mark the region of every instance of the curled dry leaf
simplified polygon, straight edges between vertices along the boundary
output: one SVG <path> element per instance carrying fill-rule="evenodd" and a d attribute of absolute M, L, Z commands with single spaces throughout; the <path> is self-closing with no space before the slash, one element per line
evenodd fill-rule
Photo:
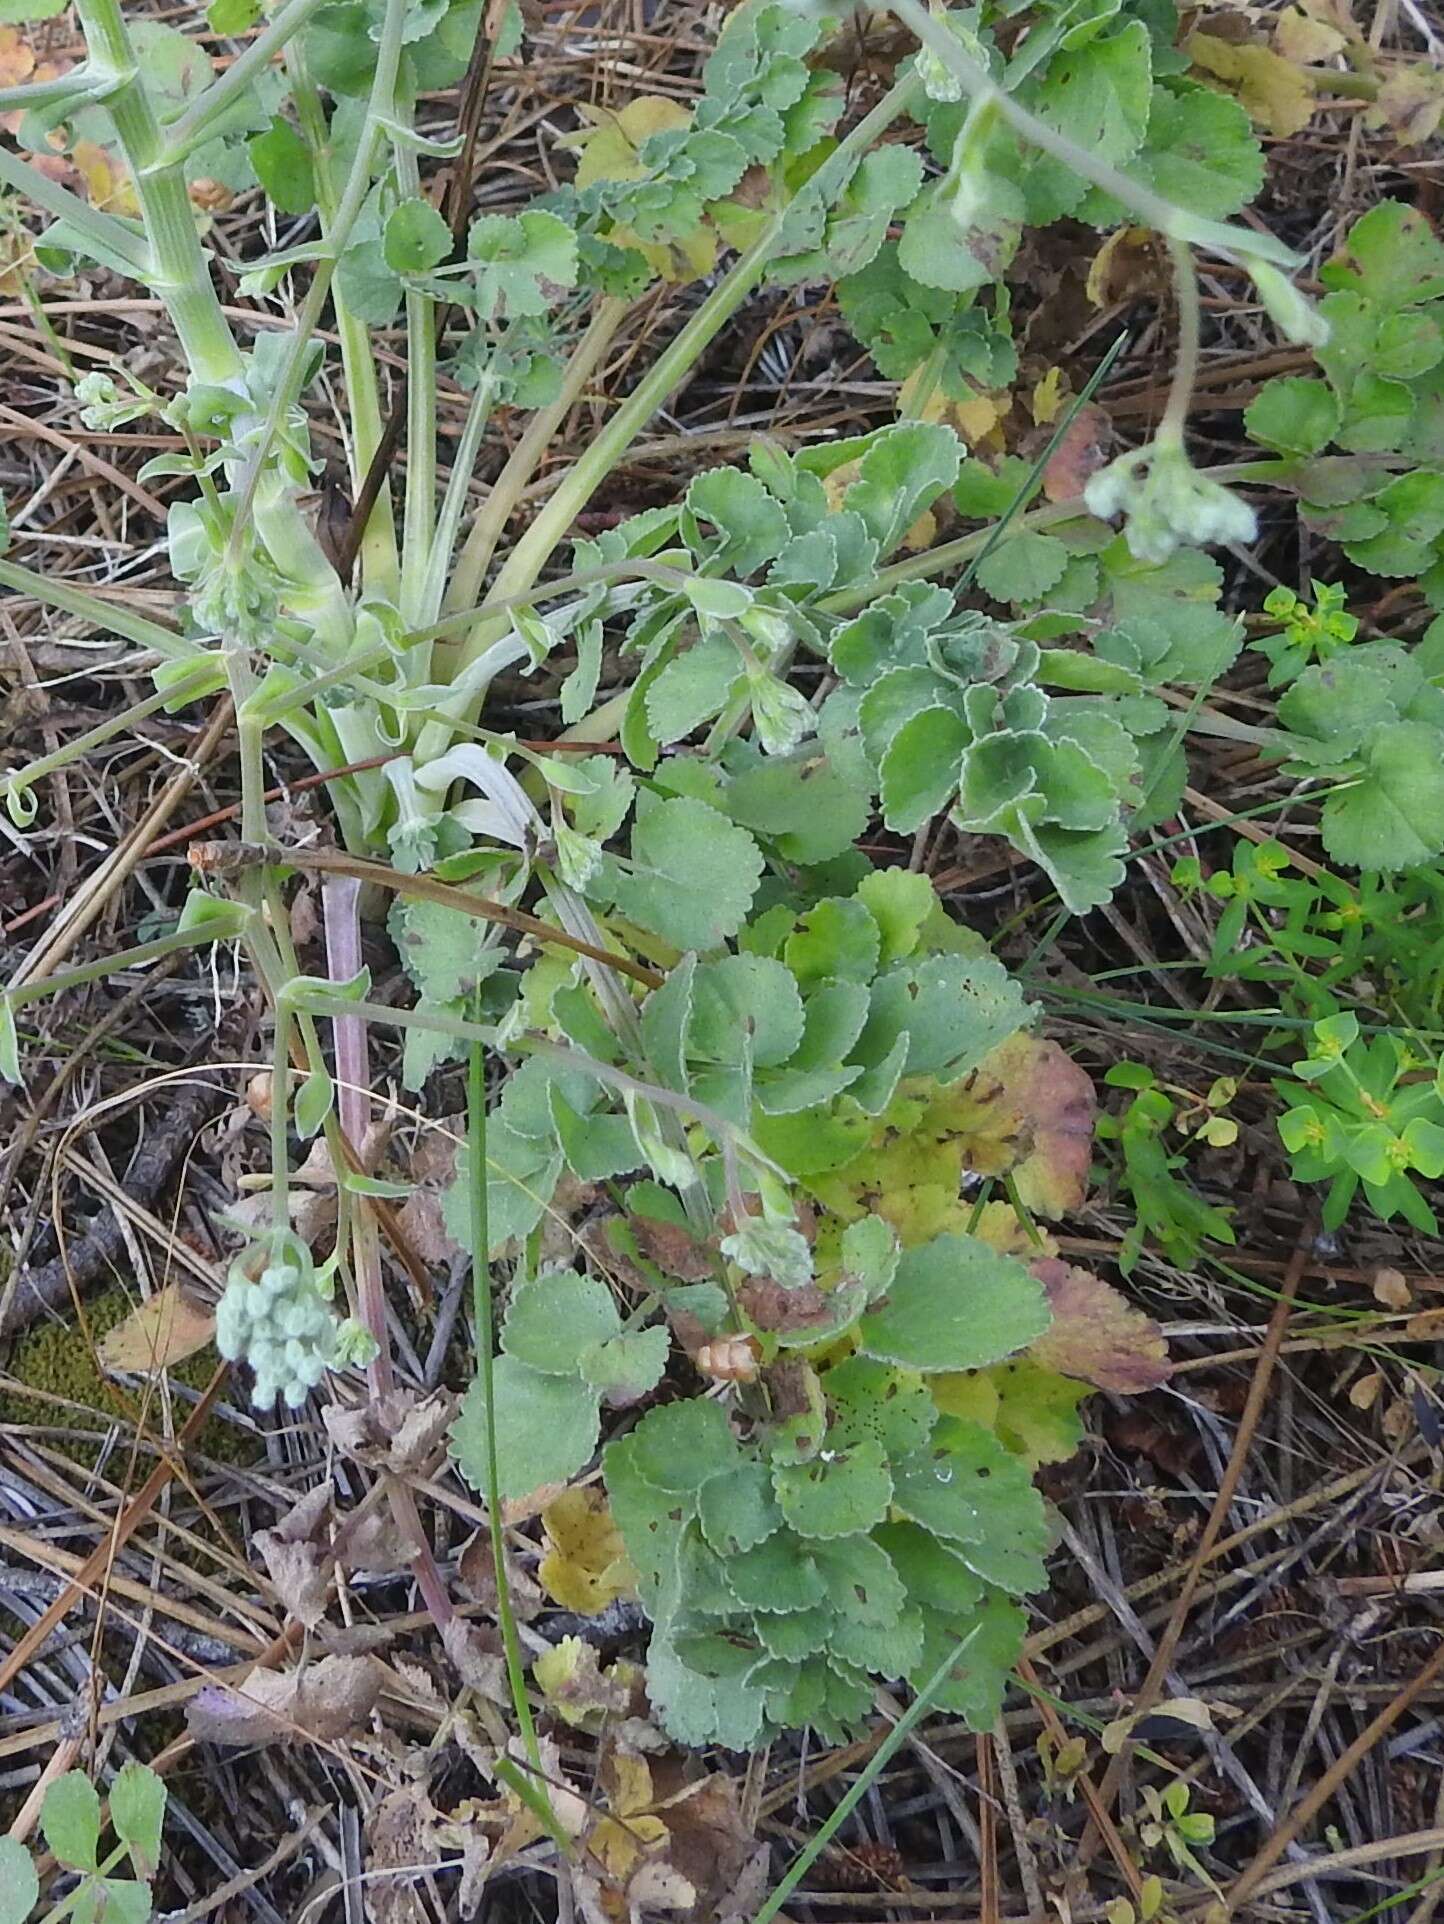
<path fill-rule="evenodd" d="M 311 1630 L 321 1622 L 327 1606 L 334 1560 L 331 1552 L 332 1496 L 329 1486 L 322 1484 L 299 1500 L 274 1528 L 257 1532 L 254 1541 L 287 1614 Z"/>
<path fill-rule="evenodd" d="M 1208 1704 L 1198 1697 L 1179 1697 L 1162 1701 L 1148 1708 L 1139 1710 L 1114 1720 L 1103 1729 L 1100 1740 L 1103 1750 L 1110 1755 L 1117 1755 L 1140 1724 L 1152 1724 L 1153 1720 L 1169 1720 L 1175 1724 L 1186 1726 L 1201 1733 L 1212 1734 L 1215 1730 L 1214 1716 Z M 1150 1728 L 1147 1734 L 1156 1742 L 1159 1734 Z"/>
<path fill-rule="evenodd" d="M 205 1687 L 187 1706 L 187 1726 L 193 1739 L 223 1745 L 246 1746 L 260 1743 L 310 1741 L 330 1744 L 350 1734 L 370 1716 L 386 1676 L 383 1666 L 372 1657 L 333 1655 L 291 1671 L 254 1670 L 242 1685 Z"/>
<path fill-rule="evenodd" d="M 215 1326 L 214 1311 L 197 1302 L 178 1284 L 168 1284 L 133 1309 L 103 1337 L 98 1347 L 99 1360 L 106 1370 L 148 1373 L 173 1366 L 200 1352 L 213 1338 Z"/>
<path fill-rule="evenodd" d="M 567 1723 L 578 1728 L 598 1730 L 606 1718 L 621 1716 L 628 1710 L 633 1695 L 631 1670 L 618 1675 L 616 1666 L 606 1674 L 601 1671 L 595 1647 L 578 1637 L 569 1636 L 535 1658 L 532 1675 L 550 1707 Z"/>
<path fill-rule="evenodd" d="M 493 1551 L 488 1530 L 483 1529 L 475 1534 L 463 1548 L 457 1565 L 461 1584 L 489 1615 L 496 1615 L 498 1598 Z M 514 1559 L 508 1557 L 506 1566 L 509 1597 L 513 1613 L 519 1621 L 531 1622 L 545 1605 L 545 1599 L 541 1587 Z"/>
<path fill-rule="evenodd" d="M 445 1445 L 446 1434 L 456 1413 L 457 1399 L 447 1390 L 438 1390 L 421 1399 L 410 1390 L 396 1389 L 349 1410 L 332 1404 L 323 1411 L 323 1420 L 335 1446 L 367 1467 L 383 1468 L 400 1477 L 426 1474 Z"/>
<path fill-rule="evenodd" d="M 1169 1374 L 1166 1340 L 1155 1323 L 1127 1301 L 1120 1292 L 1089 1271 L 1056 1258 L 1043 1258 L 1032 1264 L 1032 1271 L 1044 1287 L 1054 1319 L 1048 1330 L 1030 1346 L 1029 1356 L 1044 1367 L 1118 1393 L 1139 1393 L 1165 1382 Z"/>
<path fill-rule="evenodd" d="M 1375 1271 L 1372 1280 L 1372 1289 L 1376 1300 L 1385 1307 L 1398 1311 L 1406 1310 L 1412 1306 L 1413 1295 L 1406 1277 L 1397 1268 L 1381 1267 Z"/>
<path fill-rule="evenodd" d="M 442 1641 L 447 1655 L 463 1683 L 475 1689 L 492 1702 L 507 1703 L 510 1699 L 506 1668 L 499 1632 L 489 1625 L 481 1625 L 453 1616 L 442 1628 Z"/>

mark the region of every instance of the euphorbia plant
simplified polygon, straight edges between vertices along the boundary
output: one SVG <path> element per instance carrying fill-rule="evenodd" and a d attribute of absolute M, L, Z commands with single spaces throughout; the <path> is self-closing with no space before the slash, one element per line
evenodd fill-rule
<path fill-rule="evenodd" d="M 482 1369 L 455 1446 L 488 1498 L 580 1470 L 598 1446 L 600 1412 L 658 1398 L 678 1338 L 700 1368 L 729 1356 L 712 1401 L 657 1404 L 607 1450 L 604 1467 L 653 1618 L 655 1696 L 679 1733 L 745 1743 L 792 1721 L 842 1728 L 867 1708 L 869 1675 L 930 1676 L 947 1635 L 972 1638 L 957 1708 L 988 1722 L 1046 1539 L 1026 1469 L 1069 1431 L 1081 1350 L 1037 1346 L 1098 1314 L 1099 1298 L 1059 1275 L 1033 1218 L 1076 1203 L 1089 1123 L 1067 1120 L 1016 985 L 916 875 L 869 872 L 853 845 L 877 809 L 902 834 L 943 811 L 1038 862 L 1073 911 L 1104 903 L 1120 881 L 1129 825 L 1165 813 L 1180 783 L 1179 734 L 1158 690 L 1207 685 L 1238 647 L 1210 563 L 1175 550 L 1201 500 L 1206 533 L 1245 537 L 1250 511 L 1187 465 L 1181 434 L 1196 347 L 1195 245 L 1241 260 L 1292 336 L 1312 326 L 1266 235 L 1221 224 L 1258 185 L 1257 149 L 1238 109 L 1182 81 L 1160 16 L 1071 23 L 1040 9 L 1004 58 L 989 19 L 892 0 L 922 49 L 856 124 L 818 52 L 828 17 L 766 0 L 730 17 L 691 109 L 646 97 L 578 132 L 575 182 L 515 213 L 470 216 L 468 169 L 492 55 L 516 27 L 464 0 L 288 0 L 217 76 L 174 29 L 127 25 L 117 0 L 80 0 L 88 62 L 60 81 L 0 93 L 34 147 L 101 119 L 136 191 L 137 222 L 99 213 L 8 152 L 0 176 L 55 219 L 37 245 L 47 264 L 88 256 L 151 289 L 171 315 L 187 376 L 174 396 L 91 376 L 77 396 L 94 423 L 161 413 L 186 444 L 146 470 L 192 482 L 170 511 L 171 564 L 190 594 L 179 633 L 0 561 L 0 582 L 95 617 L 159 656 L 158 693 L 175 704 L 226 691 L 240 737 L 241 850 L 213 851 L 177 929 L 132 955 L 239 938 L 275 1007 L 272 1228 L 238 1257 L 220 1324 L 225 1345 L 256 1366 L 258 1395 L 298 1400 L 326 1369 L 367 1358 L 374 1393 L 392 1382 L 378 1225 L 388 1190 L 356 1163 L 367 1114 L 369 1026 L 400 1025 L 413 1086 L 449 1055 L 486 1050 L 518 1066 L 491 1099 L 473 1060 L 470 1163 L 451 1214 L 485 1284 L 493 1256 L 515 1262 L 499 1357 L 491 1358 L 489 1290 L 477 1292 Z M 1075 214 L 1105 228 L 1127 215 L 1161 228 L 1174 257 L 1183 330 L 1177 382 L 1158 443 L 1094 488 L 1093 507 L 1130 516 L 1116 537 L 1079 501 L 1012 518 L 1029 478 L 964 461 L 959 409 L 1013 377 L 1006 274 L 1024 227 Z M 678 500 L 562 550 L 580 513 L 719 331 L 758 287 L 838 280 L 842 309 L 901 393 L 897 423 L 698 475 Z M 241 349 L 214 291 L 188 180 L 260 183 L 281 209 L 315 216 L 301 244 L 246 265 L 245 297 L 295 291 L 295 324 Z M 540 458 L 656 276 L 708 283 L 686 321 L 507 545 Z M 564 1172 L 622 1195 L 609 1267 L 623 1282 L 538 1272 L 536 1228 Z M 261 745 L 279 727 L 324 771 L 344 852 L 289 849 L 267 839 Z M 328 311 L 345 388 L 353 518 L 337 545 L 318 538 L 308 417 Z M 485 726 L 491 682 L 570 649 L 561 744 L 546 751 Z M 328 1132 L 343 1205 L 337 1250 L 318 1266 L 292 1228 L 288 1128 Z M 403 1012 L 370 1001 L 357 919 L 363 883 L 394 897 L 389 923 L 419 1000 Z M 322 873 L 328 976 L 299 973 L 280 894 L 289 869 Z M 930 1170 L 864 1210 L 859 1162 L 914 1138 Z M 468 491 L 488 422 L 504 406 L 531 419 L 479 509 Z M 403 319 L 405 420 L 386 421 L 370 333 Z M 98 968 L 14 985 L 0 1008 L 0 1065 L 18 1075 L 14 1009 Z M 436 455 L 441 364 L 469 397 L 444 488 Z M 420 95 L 461 85 L 455 138 L 417 128 Z M 965 563 L 1011 618 L 981 613 L 936 581 Z M 939 507 L 1009 524 L 930 547 Z M 49 762 L 11 775 L 6 799 L 21 820 Z M 416 1569 L 438 1620 L 451 1609 L 428 1552 Z M 832 671 L 818 700 L 792 674 L 808 657 Z M 326 1303 L 341 1278 L 360 1326 L 336 1326 Z M 694 1479 L 672 1500 L 670 1457 L 684 1445 Z M 442 210 L 432 163 L 455 163 Z M 625 686 L 597 702 L 609 657 Z M 1003 1193 L 958 1201 L 975 1175 Z"/>

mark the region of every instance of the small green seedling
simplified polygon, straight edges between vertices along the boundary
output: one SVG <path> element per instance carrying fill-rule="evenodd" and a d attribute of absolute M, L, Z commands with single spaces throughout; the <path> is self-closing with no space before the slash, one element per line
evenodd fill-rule
<path fill-rule="evenodd" d="M 167 1792 L 163 1780 L 146 1765 L 130 1761 L 116 1774 L 110 1789 L 109 1820 L 115 1841 L 103 1858 L 99 1850 L 104 1827 L 100 1795 L 82 1770 L 68 1771 L 49 1786 L 41 1806 L 40 1824 L 45 1843 L 65 1873 L 78 1873 L 78 1880 L 66 1895 L 44 1912 L 44 1924 L 73 1918 L 77 1924 L 146 1924 L 152 1909 L 151 1881 L 158 1867 Z M 17 1839 L 0 1837 L 0 1924 L 26 1924 L 40 1901 L 39 1879 L 29 1853 Z M 130 1876 L 113 1874 L 128 1860 Z"/>

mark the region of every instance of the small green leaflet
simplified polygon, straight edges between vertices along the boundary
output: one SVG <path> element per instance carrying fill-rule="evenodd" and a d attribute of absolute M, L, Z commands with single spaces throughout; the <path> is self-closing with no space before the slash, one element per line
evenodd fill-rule
<path fill-rule="evenodd" d="M 292 124 L 280 116 L 275 116 L 266 130 L 251 137 L 246 146 L 251 162 L 268 198 L 281 212 L 298 215 L 308 212 L 315 206 L 316 192 L 312 156 L 303 138 Z"/>
<path fill-rule="evenodd" d="M 468 236 L 468 257 L 475 265 L 475 305 L 485 319 L 543 314 L 559 294 L 575 285 L 578 271 L 577 241 L 573 230 L 556 215 L 533 209 L 518 216 L 483 216 L 474 223 Z"/>
<path fill-rule="evenodd" d="M 39 1881 L 29 1853 L 20 1841 L 10 1836 L 0 1836 L 0 1924 L 24 1924 L 39 1901 Z"/>

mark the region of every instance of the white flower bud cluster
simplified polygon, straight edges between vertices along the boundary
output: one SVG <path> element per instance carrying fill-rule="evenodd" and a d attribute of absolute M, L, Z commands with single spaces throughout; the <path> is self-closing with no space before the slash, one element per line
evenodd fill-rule
<path fill-rule="evenodd" d="M 299 1408 L 327 1370 L 359 1359 L 351 1328 L 336 1316 L 316 1282 L 313 1270 L 294 1261 L 272 1260 L 253 1283 L 235 1267 L 217 1309 L 216 1340 L 221 1354 L 231 1360 L 245 1360 L 255 1373 L 252 1401 L 257 1408 L 271 1408 L 279 1397 L 289 1409 Z"/>
<path fill-rule="evenodd" d="M 1120 457 L 1090 479 L 1083 496 L 1090 513 L 1106 520 L 1123 513 L 1128 547 L 1137 559 L 1155 564 L 1165 563 L 1180 545 L 1251 543 L 1257 536 L 1257 520 L 1251 507 L 1237 495 L 1196 471 L 1179 443 L 1159 441 Z"/>

